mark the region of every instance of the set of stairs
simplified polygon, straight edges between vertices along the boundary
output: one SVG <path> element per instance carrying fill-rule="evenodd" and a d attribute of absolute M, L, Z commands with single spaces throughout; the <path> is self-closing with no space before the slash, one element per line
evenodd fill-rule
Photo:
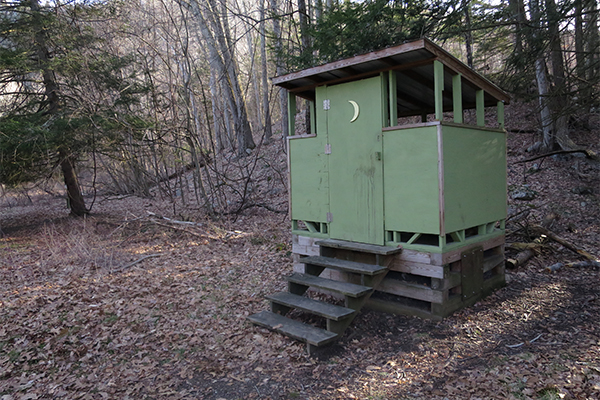
<path fill-rule="evenodd" d="M 395 248 L 329 239 L 316 242 L 320 247 L 320 256 L 301 257 L 300 262 L 304 264 L 305 273 L 294 273 L 288 277 L 288 292 L 276 293 L 267 297 L 271 304 L 271 311 L 263 311 L 247 317 L 252 323 L 265 327 L 306 343 L 309 354 L 316 348 L 330 343 L 342 336 L 345 330 L 351 323 L 377 286 L 387 274 L 389 265 L 394 254 L 400 252 L 402 248 Z M 326 319 L 326 330 L 285 317 L 293 309 L 297 309 Z M 344 298 L 344 306 L 335 305 L 318 300 L 309 299 L 306 295 L 309 288 L 324 290 L 338 294 Z M 319 276 L 326 268 L 344 272 L 348 279 L 342 280 L 327 279 Z"/>

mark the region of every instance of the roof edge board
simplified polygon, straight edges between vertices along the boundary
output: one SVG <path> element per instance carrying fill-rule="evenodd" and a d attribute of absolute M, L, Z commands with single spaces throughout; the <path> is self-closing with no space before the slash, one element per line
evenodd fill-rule
<path fill-rule="evenodd" d="M 438 58 L 435 57 L 434 57 L 405 64 L 399 64 L 394 67 L 387 67 L 357 74 L 343 77 L 323 82 L 319 84 L 314 84 L 302 86 L 297 86 L 287 90 L 291 92 L 306 91 L 311 90 L 318 86 L 325 85 L 325 84 L 330 85 L 341 83 L 349 81 L 363 79 L 374 76 L 387 71 L 393 70 L 400 71 L 413 68 L 418 66 L 430 64 Z M 278 85 L 283 87 L 286 85 L 291 86 L 286 82 L 285 82 Z"/>
<path fill-rule="evenodd" d="M 382 58 L 388 57 L 414 50 L 425 48 L 426 43 L 426 39 L 422 38 L 412 42 L 405 43 L 401 45 L 384 49 L 329 63 L 280 76 L 272 78 L 272 84 L 279 85 L 288 81 L 302 78 L 335 69 L 341 69 L 345 67 L 351 67 L 363 63 L 371 61 L 376 61 Z"/>

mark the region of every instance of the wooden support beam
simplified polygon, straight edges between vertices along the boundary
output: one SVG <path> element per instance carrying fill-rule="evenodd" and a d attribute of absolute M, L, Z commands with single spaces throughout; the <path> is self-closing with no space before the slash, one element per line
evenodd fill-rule
<path fill-rule="evenodd" d="M 288 91 L 288 130 L 289 136 L 294 136 L 295 134 L 295 126 L 296 104 L 296 95 L 293 93 Z"/>
<path fill-rule="evenodd" d="M 316 106 L 315 101 L 309 101 L 310 109 L 310 132 L 306 132 L 310 134 L 315 134 L 316 132 Z"/>
<path fill-rule="evenodd" d="M 504 112 L 504 101 L 498 101 L 497 106 L 497 118 L 498 124 L 501 129 L 504 129 L 505 125 Z"/>
<path fill-rule="evenodd" d="M 435 119 L 441 121 L 443 118 L 443 100 L 444 78 L 444 65 L 439 61 L 435 59 L 434 63 L 434 87 L 435 109 Z"/>
<path fill-rule="evenodd" d="M 396 71 L 391 70 L 389 73 L 389 116 L 390 122 L 389 126 L 396 126 L 398 123 L 397 94 L 397 76 Z"/>
<path fill-rule="evenodd" d="M 476 107 L 477 125 L 480 126 L 485 126 L 485 110 L 484 97 L 485 93 L 484 90 L 477 90 L 476 93 Z"/>
<path fill-rule="evenodd" d="M 454 123 L 463 123 L 463 118 L 462 95 L 462 76 L 463 75 L 459 74 L 454 75 L 452 80 L 453 88 L 453 105 Z"/>
<path fill-rule="evenodd" d="M 381 112 L 381 118 L 382 128 L 392 126 L 390 121 L 389 108 L 389 94 L 388 96 L 389 88 L 389 77 L 387 72 L 380 72 L 381 84 L 381 105 L 382 103 Z"/>

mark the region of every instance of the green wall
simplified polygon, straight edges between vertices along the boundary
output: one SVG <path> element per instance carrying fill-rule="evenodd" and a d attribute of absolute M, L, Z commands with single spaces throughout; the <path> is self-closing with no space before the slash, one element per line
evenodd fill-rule
<path fill-rule="evenodd" d="M 328 178 L 327 157 L 324 153 L 324 148 L 326 141 L 324 135 L 315 137 L 291 139 L 289 141 L 290 177 L 290 184 L 292 211 L 292 219 L 317 222 L 326 222 L 326 217 L 329 210 L 329 182 Z"/>
<path fill-rule="evenodd" d="M 389 231 L 416 232 L 434 234 L 440 234 L 439 208 L 438 161 L 437 126 L 410 128 L 384 132 L 383 149 L 384 171 L 384 191 L 385 229 Z"/>
<path fill-rule="evenodd" d="M 447 233 L 506 218 L 506 137 L 504 132 L 500 132 L 466 127 L 443 126 L 444 191 L 445 215 L 445 229 Z"/>

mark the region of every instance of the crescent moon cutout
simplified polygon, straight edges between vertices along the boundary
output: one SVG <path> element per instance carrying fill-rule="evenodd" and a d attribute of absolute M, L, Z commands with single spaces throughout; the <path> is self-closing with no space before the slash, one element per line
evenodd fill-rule
<path fill-rule="evenodd" d="M 350 123 L 354 122 L 358 117 L 360 111 L 359 106 L 355 101 L 351 100 L 349 100 L 349 103 L 353 106 L 354 110 L 354 114 L 353 117 L 350 121 Z"/>

